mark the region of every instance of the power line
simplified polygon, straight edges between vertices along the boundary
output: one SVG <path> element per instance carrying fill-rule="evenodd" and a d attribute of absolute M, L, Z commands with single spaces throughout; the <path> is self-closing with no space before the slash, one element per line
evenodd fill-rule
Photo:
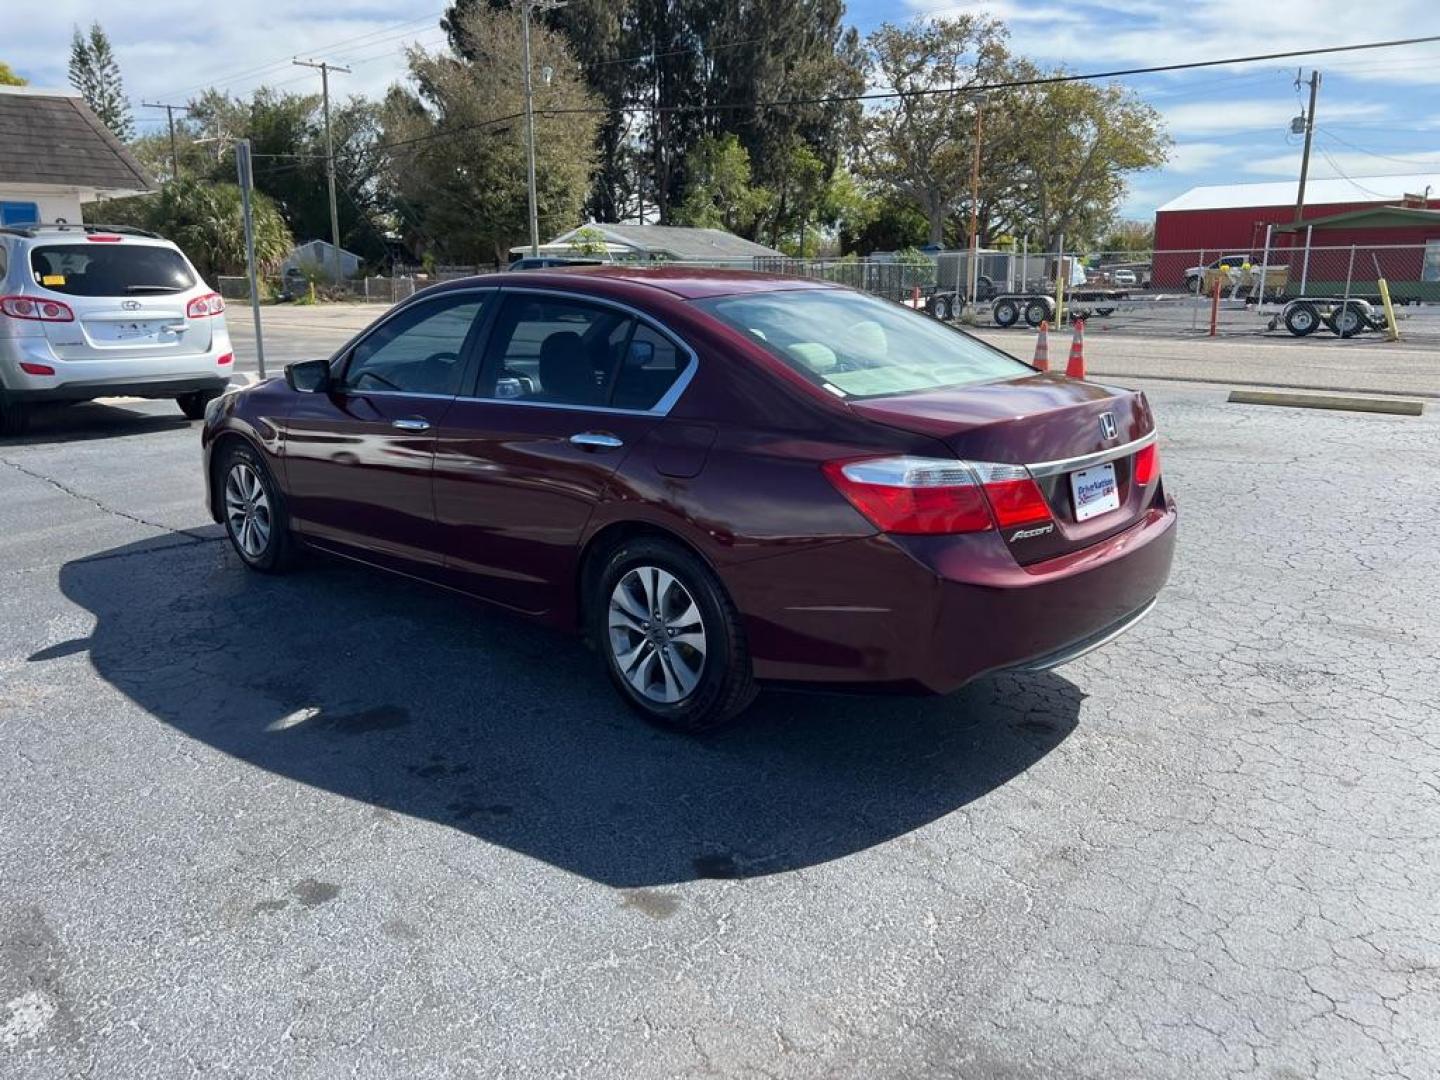
<path fill-rule="evenodd" d="M 1327 127 L 1320 127 L 1319 130 L 1329 138 L 1344 145 L 1357 152 L 1382 160 L 1401 164 L 1422 167 L 1440 167 L 1440 158 L 1435 158 L 1425 161 L 1392 157 L 1372 151 L 1351 142 L 1337 135 Z"/>
<path fill-rule="evenodd" d="M 258 66 L 220 75 L 201 83 L 172 92 L 165 96 L 178 97 L 222 83 L 227 83 L 288 65 L 296 54 L 292 52 Z M 366 33 L 316 47 L 315 52 L 332 52 L 341 47 L 393 32 L 403 27 L 411 27 L 419 23 L 429 22 L 443 15 L 447 9 L 443 8 L 427 15 L 388 25 Z"/>

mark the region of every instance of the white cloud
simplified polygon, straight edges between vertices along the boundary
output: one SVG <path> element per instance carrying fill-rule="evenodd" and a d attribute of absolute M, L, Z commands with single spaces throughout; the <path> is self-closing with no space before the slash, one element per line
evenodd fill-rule
<path fill-rule="evenodd" d="M 1225 143 L 1197 141 L 1198 142 L 1176 143 L 1171 149 L 1166 171 L 1181 174 L 1195 173 L 1207 170 L 1231 158 L 1239 152 L 1239 148 Z"/>

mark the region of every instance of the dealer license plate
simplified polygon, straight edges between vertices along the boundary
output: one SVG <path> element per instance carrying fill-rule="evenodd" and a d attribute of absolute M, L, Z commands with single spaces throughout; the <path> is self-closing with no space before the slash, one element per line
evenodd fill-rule
<path fill-rule="evenodd" d="M 1118 509 L 1120 501 L 1113 462 L 1074 472 L 1070 477 L 1076 517 L 1077 521 L 1083 522 L 1101 514 Z"/>

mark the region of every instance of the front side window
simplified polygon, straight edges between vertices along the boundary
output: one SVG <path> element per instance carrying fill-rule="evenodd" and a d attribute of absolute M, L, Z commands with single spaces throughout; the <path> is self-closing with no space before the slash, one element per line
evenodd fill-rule
<path fill-rule="evenodd" d="M 865 398 L 1022 377 L 1034 373 L 1030 367 L 923 314 L 898 305 L 848 290 L 799 289 L 722 297 L 696 302 L 698 306 L 750 337 L 797 372 L 843 396 Z"/>
<path fill-rule="evenodd" d="M 497 319 L 491 349 L 492 396 L 506 400 L 578 406 L 619 408 L 641 411 L 653 408 L 690 360 L 668 338 L 619 309 L 558 296 L 517 294 L 508 297 Z"/>
<path fill-rule="evenodd" d="M 129 243 L 123 241 L 92 241 L 81 244 L 47 244 L 32 248 L 30 260 L 34 283 L 44 289 L 68 295 L 90 297 L 116 297 L 167 294 L 187 291 L 195 286 L 196 280 L 187 262 L 179 252 L 171 248 Z"/>
<path fill-rule="evenodd" d="M 464 365 L 465 344 L 484 306 L 486 294 L 458 293 L 414 305 L 393 317 L 355 346 L 344 371 L 343 386 L 358 393 L 377 391 L 450 395 L 458 393 Z"/>

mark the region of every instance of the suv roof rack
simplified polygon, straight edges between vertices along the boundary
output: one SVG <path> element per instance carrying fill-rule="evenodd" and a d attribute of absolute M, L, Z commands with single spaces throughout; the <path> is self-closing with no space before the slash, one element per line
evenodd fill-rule
<path fill-rule="evenodd" d="M 149 238 L 162 239 L 158 233 L 130 226 L 89 223 L 70 223 L 63 220 L 54 222 L 38 223 L 0 227 L 0 232 L 32 238 L 43 232 L 69 232 L 74 231 L 89 235 L 99 233 L 134 236 Z"/>

